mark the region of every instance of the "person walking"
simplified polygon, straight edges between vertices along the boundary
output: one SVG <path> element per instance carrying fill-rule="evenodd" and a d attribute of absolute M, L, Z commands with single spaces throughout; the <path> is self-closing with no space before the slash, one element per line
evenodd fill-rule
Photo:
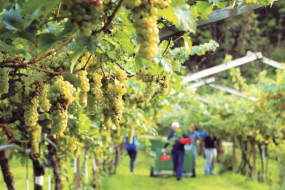
<path fill-rule="evenodd" d="M 205 149 L 205 155 L 206 159 L 204 171 L 205 175 L 210 174 L 212 175 L 213 173 L 213 171 L 217 157 L 217 150 L 215 144 L 216 139 L 217 141 L 217 137 L 215 136 L 211 137 L 208 133 L 207 135 L 204 139 Z"/>
<path fill-rule="evenodd" d="M 190 177 L 196 177 L 196 173 L 197 157 L 197 149 L 196 144 L 197 140 L 201 140 L 200 139 L 199 133 L 196 130 L 196 128 L 192 122 L 189 127 L 190 127 L 189 137 L 191 140 L 192 141 L 188 144 L 184 146 L 184 148 L 187 152 L 187 150 L 192 150 L 193 152 L 193 165 L 192 176 Z"/>
<path fill-rule="evenodd" d="M 184 153 L 185 153 L 184 149 L 184 145 L 180 143 L 180 139 L 182 139 L 182 135 L 181 138 L 179 135 L 175 136 L 175 133 L 179 127 L 180 126 L 178 122 L 173 122 L 171 126 L 172 126 L 172 130 L 169 134 L 167 140 L 168 138 L 168 141 L 173 138 L 175 138 L 175 141 L 172 147 L 172 152 L 171 150 L 173 165 L 173 169 L 176 175 L 177 180 L 180 180 L 182 176 L 183 172 Z M 162 152 L 166 152 L 165 148 L 169 145 L 169 142 L 165 143 L 165 144 Z M 183 135 L 183 137 L 188 137 L 185 135 Z"/>
<path fill-rule="evenodd" d="M 130 158 L 130 171 L 133 172 L 134 172 L 135 161 L 137 156 L 138 150 L 138 142 L 134 134 L 133 137 L 130 137 L 126 136 L 126 149 Z M 132 141 L 129 140 L 129 138 L 132 138 Z"/>

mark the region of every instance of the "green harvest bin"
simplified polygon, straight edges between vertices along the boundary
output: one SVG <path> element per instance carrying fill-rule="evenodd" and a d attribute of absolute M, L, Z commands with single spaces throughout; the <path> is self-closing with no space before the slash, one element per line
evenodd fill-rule
<path fill-rule="evenodd" d="M 154 139 L 149 139 L 151 143 L 151 150 L 154 151 L 157 149 L 160 149 L 158 148 L 162 149 L 165 143 L 165 140 L 156 138 L 152 138 Z"/>
<path fill-rule="evenodd" d="M 156 148 L 156 152 L 155 165 L 154 167 L 151 167 L 151 171 L 150 175 L 153 176 L 172 175 L 173 175 L 173 167 L 171 150 L 167 149 L 167 156 L 168 154 L 171 158 L 171 160 L 167 161 L 160 161 L 160 157 L 163 155 L 162 150 L 161 148 Z M 193 164 L 193 151 L 191 150 L 185 150 L 184 160 L 183 167 L 183 176 L 192 176 Z"/>

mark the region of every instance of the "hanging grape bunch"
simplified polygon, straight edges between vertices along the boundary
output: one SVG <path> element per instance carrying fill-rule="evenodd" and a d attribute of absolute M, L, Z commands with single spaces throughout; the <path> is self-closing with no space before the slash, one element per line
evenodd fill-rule
<path fill-rule="evenodd" d="M 51 100 L 53 105 L 51 109 L 52 109 L 51 115 L 53 119 L 52 118 L 53 123 L 52 128 L 52 133 L 56 135 L 63 136 L 63 132 L 64 132 L 67 126 L 68 116 L 68 112 L 67 110 L 69 105 L 73 102 L 75 98 L 74 98 L 73 94 L 75 90 L 72 84 L 71 85 L 68 81 L 64 81 L 62 76 L 57 76 L 52 79 L 52 85 L 51 87 L 48 95 L 50 100 Z"/>
<path fill-rule="evenodd" d="M 40 140 L 42 129 L 40 125 L 36 125 L 36 126 L 31 127 L 28 129 L 30 138 L 31 145 L 31 149 L 34 155 L 38 155 L 39 153 L 39 144 L 38 144 Z"/>
<path fill-rule="evenodd" d="M 158 54 L 159 35 L 158 36 L 159 31 L 157 27 L 157 19 L 158 9 L 163 9 L 167 8 L 171 4 L 171 0 L 125 0 L 124 4 L 126 8 L 131 10 L 134 15 L 134 26 L 136 30 L 137 34 L 137 41 L 139 42 L 140 46 L 139 52 L 142 57 L 148 60 L 151 60 Z"/>
<path fill-rule="evenodd" d="M 102 75 L 97 72 L 93 72 L 95 73 L 92 73 L 90 83 L 90 90 L 88 94 L 88 101 L 89 103 L 87 109 L 91 114 L 96 114 L 100 110 L 103 103 L 103 93 L 101 89 L 102 85 L 101 81 L 103 77 Z"/>
<path fill-rule="evenodd" d="M 158 93 L 162 96 L 163 96 L 167 95 L 169 87 L 169 83 L 170 75 L 166 76 L 164 76 L 160 78 L 159 83 L 159 89 Z"/>
<path fill-rule="evenodd" d="M 67 9 L 71 14 L 71 20 L 76 23 L 79 27 L 79 28 L 82 33 L 83 34 L 87 36 L 91 36 L 92 32 L 98 30 L 98 28 L 100 21 L 101 11 L 103 8 L 103 0 L 63 0 L 64 4 L 66 5 Z"/>
<path fill-rule="evenodd" d="M 149 68 L 142 68 L 138 73 L 137 71 L 136 79 L 141 80 L 146 83 L 146 87 L 143 92 L 143 98 L 142 98 L 145 103 L 149 103 L 153 96 L 157 87 L 158 76 L 149 74 Z"/>

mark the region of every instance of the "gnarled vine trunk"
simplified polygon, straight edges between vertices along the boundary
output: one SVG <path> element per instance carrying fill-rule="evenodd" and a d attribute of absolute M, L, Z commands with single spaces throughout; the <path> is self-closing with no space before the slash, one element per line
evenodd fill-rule
<path fill-rule="evenodd" d="M 8 190 L 16 190 L 14 183 L 14 179 L 12 173 L 10 171 L 10 167 L 8 162 L 8 158 L 7 158 L 4 150 L 2 151 L 0 151 L 0 162 L 3 178 L 6 184 Z"/>
<path fill-rule="evenodd" d="M 60 177 L 61 179 L 60 170 L 60 169 L 58 161 L 56 155 L 56 150 L 50 145 L 48 145 L 49 154 L 49 158 L 51 162 L 51 165 L 53 169 L 54 178 L 55 182 L 55 188 L 53 189 L 58 190 L 62 189 L 61 188 L 61 182 Z"/>
<path fill-rule="evenodd" d="M 44 171 L 44 166 L 40 163 L 38 159 L 37 159 L 31 155 L 30 156 L 30 157 L 32 161 L 33 165 L 34 179 L 34 190 L 43 190 L 44 179 L 45 169 Z"/>

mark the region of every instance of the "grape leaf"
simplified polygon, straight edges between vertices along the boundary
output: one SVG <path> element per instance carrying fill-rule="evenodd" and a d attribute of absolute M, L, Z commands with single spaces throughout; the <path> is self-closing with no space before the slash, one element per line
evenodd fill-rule
<path fill-rule="evenodd" d="M 24 21 L 20 15 L 20 9 L 16 7 L 16 9 L 15 10 L 11 9 L 8 11 L 4 10 L 3 13 L 3 18 L 0 18 L 4 21 L 3 22 L 7 29 L 12 30 L 24 30 L 23 21 Z"/>
<path fill-rule="evenodd" d="M 258 0 L 258 1 L 261 5 L 265 6 L 269 5 L 269 1 L 267 0 Z"/>
<path fill-rule="evenodd" d="M 173 7 L 170 7 L 166 9 L 159 9 L 158 14 L 158 18 L 162 16 L 164 16 L 168 21 L 173 22 L 176 26 L 178 23 L 178 19 L 175 13 L 175 11 Z"/>
<path fill-rule="evenodd" d="M 217 7 L 221 9 L 225 8 L 227 6 L 228 2 L 221 2 L 217 4 Z"/>
<path fill-rule="evenodd" d="M 186 4 L 188 0 L 172 0 L 171 4 L 173 8 L 174 7 L 178 7 L 182 6 Z"/>
<path fill-rule="evenodd" d="M 213 9 L 213 5 L 211 3 L 200 1 L 197 2 L 197 6 L 198 12 L 199 12 L 202 19 L 207 20 L 208 20 L 208 16 L 211 12 L 212 14 Z"/>
<path fill-rule="evenodd" d="M 71 59 L 70 73 L 71 72 L 73 72 L 74 67 L 81 55 L 85 53 L 87 51 L 86 46 L 82 43 L 78 42 L 80 43 L 73 44 L 73 47 L 74 53 L 72 53 L 70 57 Z"/>
<path fill-rule="evenodd" d="M 135 56 L 135 62 L 137 71 L 141 69 L 143 66 L 143 61 L 140 55 L 140 54 L 137 53 Z"/>
<path fill-rule="evenodd" d="M 55 44 L 57 40 L 55 35 L 50 33 L 44 33 L 46 34 L 41 34 L 38 36 L 38 40 L 36 41 L 38 41 L 37 45 L 38 47 L 38 51 L 39 55 L 42 55 L 46 53 L 52 46 L 53 45 Z"/>
<path fill-rule="evenodd" d="M 60 0 L 31 0 L 29 1 L 25 1 L 27 2 L 23 3 L 23 8 L 21 11 L 21 15 L 24 16 L 30 15 L 30 17 L 26 17 L 27 21 L 28 19 L 30 24 L 33 20 L 34 20 L 42 16 L 44 20 L 48 14 L 51 13 L 55 6 L 59 4 L 60 2 Z"/>
<path fill-rule="evenodd" d="M 192 42 L 189 36 L 184 36 L 186 35 L 183 36 L 185 48 L 188 54 L 191 54 L 192 50 Z"/>
<path fill-rule="evenodd" d="M 191 7 L 189 5 L 185 5 L 181 7 L 178 7 L 174 8 L 175 14 L 176 15 L 178 19 L 177 28 L 183 31 L 189 31 L 195 33 L 196 31 L 196 27 L 197 27 L 194 16 L 193 15 L 189 8 Z"/>
<path fill-rule="evenodd" d="M 128 55 L 131 56 L 133 55 L 134 51 L 134 47 L 133 47 L 129 38 L 125 33 L 120 30 L 116 30 L 115 34 L 114 34 L 116 39 L 119 41 L 121 46 L 123 46 L 123 48 L 122 49 L 127 52 Z"/>
<path fill-rule="evenodd" d="M 0 51 L 8 51 L 14 53 L 16 55 L 28 55 L 28 52 L 25 51 L 17 48 L 16 50 L 14 47 L 13 47 L 9 45 L 8 45 L 4 42 L 0 40 Z"/>

